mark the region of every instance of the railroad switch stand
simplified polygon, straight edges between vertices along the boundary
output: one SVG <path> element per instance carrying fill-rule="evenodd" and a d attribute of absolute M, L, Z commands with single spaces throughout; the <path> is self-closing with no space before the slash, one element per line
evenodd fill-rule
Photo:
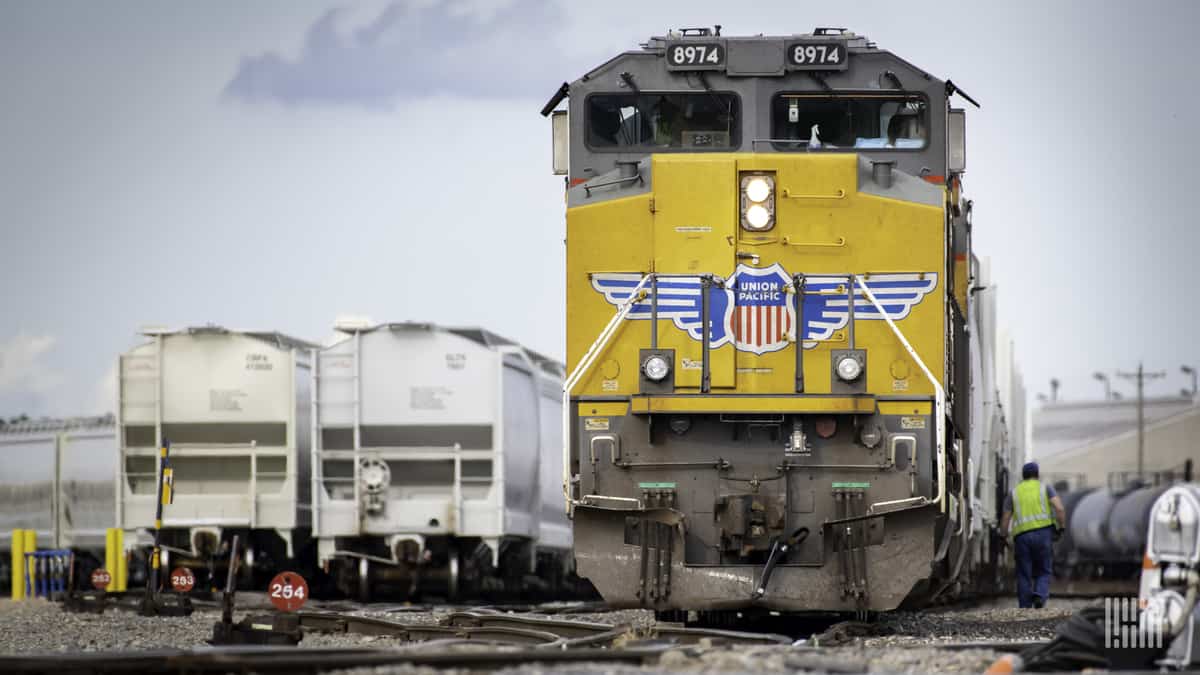
<path fill-rule="evenodd" d="M 299 643 L 302 638 L 299 616 L 294 613 L 282 613 L 274 615 L 247 616 L 237 623 L 233 622 L 236 587 L 235 583 L 238 560 L 238 548 L 239 538 L 236 534 L 232 541 L 226 586 L 222 600 L 222 619 L 213 625 L 213 635 L 208 643 L 212 645 L 270 645 L 293 646 Z"/>

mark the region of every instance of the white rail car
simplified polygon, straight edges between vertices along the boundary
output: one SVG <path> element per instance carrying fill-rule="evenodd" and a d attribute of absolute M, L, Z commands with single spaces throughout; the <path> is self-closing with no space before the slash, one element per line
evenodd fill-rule
<path fill-rule="evenodd" d="M 555 591 L 571 574 L 570 531 L 561 502 L 561 365 L 487 331 L 406 323 L 335 326 L 346 338 L 314 354 L 313 451 L 313 511 L 319 563 L 332 573 L 342 591 L 364 598 L 385 587 L 407 593 L 464 597 L 493 592 L 522 592 L 532 585 Z"/>
<path fill-rule="evenodd" d="M 311 354 L 316 345 L 277 333 L 234 331 L 212 325 L 180 330 L 143 332 L 150 340 L 119 357 L 119 431 L 120 463 L 117 478 L 117 521 L 124 530 L 146 533 L 154 528 L 157 484 L 161 468 L 158 447 L 170 442 L 170 464 L 174 470 L 174 501 L 164 510 L 163 535 L 166 553 L 178 563 L 212 570 L 234 534 L 242 535 L 247 574 L 266 573 L 297 559 L 311 558 L 310 513 Z"/>
<path fill-rule="evenodd" d="M 0 587 L 8 587 L 12 530 L 19 528 L 36 530 L 38 548 L 72 549 L 85 572 L 100 565 L 104 558 L 106 528 L 113 527 L 116 504 L 112 479 L 117 467 L 116 429 L 114 419 L 110 416 L 22 422 L 0 428 L 0 552 Z"/>

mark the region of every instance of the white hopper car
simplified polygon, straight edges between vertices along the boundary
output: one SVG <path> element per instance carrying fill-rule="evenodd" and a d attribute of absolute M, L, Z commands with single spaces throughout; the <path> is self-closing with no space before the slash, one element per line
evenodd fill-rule
<path fill-rule="evenodd" d="M 12 530 L 19 528 L 36 530 L 38 548 L 70 549 L 76 553 L 77 571 L 87 574 L 104 560 L 106 528 L 113 527 L 115 500 L 112 480 L 117 464 L 115 424 L 112 416 L 20 422 L 0 428 L 0 582 L 0 588 L 8 589 Z"/>
<path fill-rule="evenodd" d="M 335 327 L 346 337 L 314 354 L 313 453 L 313 535 L 318 543 L 318 562 L 347 594 L 364 598 L 385 588 L 410 595 L 431 594 L 452 598 L 536 590 L 559 591 L 574 580 L 570 533 L 561 491 L 561 405 L 562 365 L 482 329 L 415 324 L 350 325 L 342 322 Z"/>
<path fill-rule="evenodd" d="M 159 470 L 158 447 L 168 441 L 174 476 L 174 501 L 164 510 L 163 541 L 167 565 L 188 564 L 200 572 L 217 572 L 234 533 L 245 543 L 242 566 L 250 580 L 311 559 L 310 514 L 311 354 L 316 345 L 273 332 L 243 332 L 211 325 L 174 331 L 144 331 L 148 341 L 120 356 L 118 415 L 120 463 L 117 479 L 116 519 L 130 546 L 140 531 L 142 543 L 154 527 Z"/>

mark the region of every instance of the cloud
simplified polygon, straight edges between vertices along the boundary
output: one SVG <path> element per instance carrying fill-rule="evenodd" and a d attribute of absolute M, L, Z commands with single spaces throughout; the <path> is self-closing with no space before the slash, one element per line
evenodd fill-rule
<path fill-rule="evenodd" d="M 55 337 L 47 335 L 35 336 L 18 334 L 5 342 L 0 342 L 0 394 L 29 394 L 42 395 L 52 390 L 61 384 L 63 380 L 62 376 L 42 362 L 43 357 L 54 347 L 57 341 Z"/>
<path fill-rule="evenodd" d="M 108 369 L 99 381 L 95 383 L 91 400 L 87 402 L 86 414 L 102 415 L 116 412 L 116 397 L 118 378 L 118 371 L 115 361 Z"/>
<path fill-rule="evenodd" d="M 37 415 L 46 413 L 65 379 L 59 371 L 45 363 L 45 357 L 56 347 L 57 339 L 52 335 L 29 335 L 20 333 L 6 340 L 0 340 L 0 417 L 8 418 L 21 413 Z"/>
<path fill-rule="evenodd" d="M 396 0 L 386 5 L 374 18 L 354 27 L 351 11 L 341 8 L 326 11 L 307 31 L 299 55 L 290 59 L 274 51 L 244 58 L 223 92 L 226 97 L 251 102 L 273 101 L 288 104 L 345 104 L 387 109 L 398 101 L 447 94 L 471 97 L 502 98 L 549 95 L 562 79 L 562 60 L 552 43 L 565 24 L 559 5 L 546 0 L 523 0 L 488 6 Z"/>

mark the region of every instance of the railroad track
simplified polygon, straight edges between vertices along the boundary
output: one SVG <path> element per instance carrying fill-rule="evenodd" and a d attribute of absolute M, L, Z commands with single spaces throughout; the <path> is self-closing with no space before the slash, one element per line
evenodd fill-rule
<path fill-rule="evenodd" d="M 452 667 L 485 668 L 532 663 L 599 662 L 652 663 L 665 651 L 702 643 L 706 646 L 756 645 L 790 645 L 792 639 L 781 635 L 661 625 L 638 628 L 630 625 L 515 615 L 486 608 L 454 612 L 435 624 L 413 623 L 353 613 L 326 611 L 308 611 L 296 613 L 303 633 L 337 633 L 364 636 L 386 636 L 410 644 L 395 648 L 230 647 L 138 652 L 82 653 L 0 657 L 0 673 L 93 673 L 322 672 L 334 669 L 400 664 Z"/>
<path fill-rule="evenodd" d="M 405 616 L 415 608 L 385 606 L 372 609 L 333 603 L 293 615 L 304 635 L 328 634 L 387 637 L 400 644 L 393 646 L 312 647 L 302 643 L 293 647 L 231 646 L 127 652 L 74 652 L 0 657 L 0 673 L 108 673 L 325 672 L 339 669 L 403 664 L 444 668 L 490 669 L 537 663 L 547 665 L 583 662 L 653 667 L 670 650 L 695 658 L 719 650 L 735 650 L 785 653 L 793 666 L 835 672 L 846 651 L 794 642 L 791 637 L 773 633 L 690 627 L 667 623 L 640 624 L 563 618 L 557 614 L 583 615 L 606 608 L 575 603 L 561 606 L 503 606 L 460 609 L 441 616 L 437 622 L 416 622 Z M 1017 652 L 1038 642 L 975 642 L 922 645 L 948 651 L 975 649 Z M 917 646 L 895 645 L 898 650 Z M 250 610 L 259 619 L 263 613 Z"/>
<path fill-rule="evenodd" d="M 0 657 L 0 673 L 98 673 L 323 672 L 337 669 L 404 664 L 429 667 L 487 669 L 526 664 L 561 664 L 579 662 L 654 665 L 666 651 L 683 651 L 694 656 L 709 650 L 735 648 L 787 649 L 793 658 L 815 659 L 814 663 L 824 664 L 821 648 L 795 646 L 791 638 L 780 634 L 689 627 L 665 623 L 642 625 L 560 618 L 549 607 L 476 608 L 453 611 L 434 623 L 405 622 L 403 613 L 397 618 L 328 609 L 295 613 L 303 635 L 324 633 L 392 638 L 403 645 L 392 647 L 258 647 L 237 646 L 131 652 L 61 653 Z M 944 644 L 947 650 L 986 647 L 1005 650 L 1022 648 L 1029 645 Z M 559 611 L 585 615 L 591 607 L 577 605 L 560 607 Z M 511 609 L 536 610 L 540 615 L 513 613 Z"/>

